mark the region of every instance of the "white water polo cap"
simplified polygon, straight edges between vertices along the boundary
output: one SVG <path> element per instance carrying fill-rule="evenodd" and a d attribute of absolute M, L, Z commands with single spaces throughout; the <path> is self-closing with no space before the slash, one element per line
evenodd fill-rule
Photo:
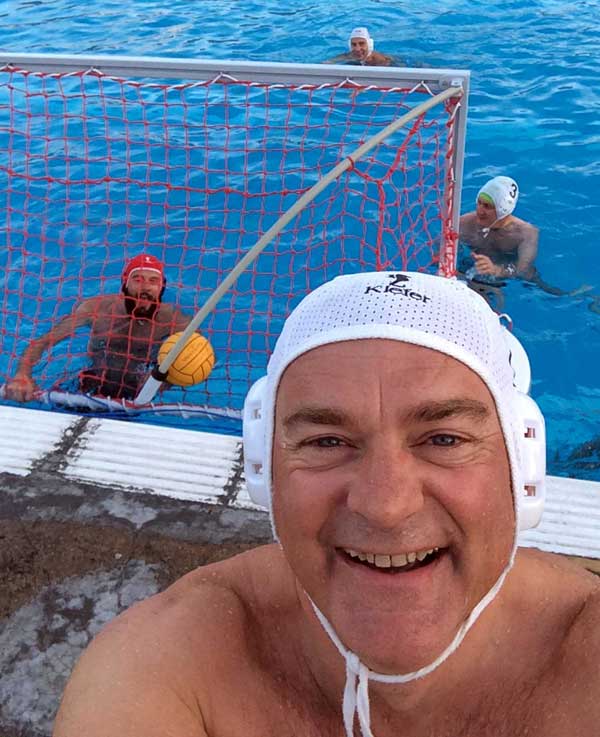
<path fill-rule="evenodd" d="M 288 317 L 268 365 L 267 375 L 255 383 L 248 394 L 244 408 L 244 468 L 247 487 L 253 502 L 270 508 L 274 535 L 276 531 L 271 506 L 271 461 L 277 389 L 285 369 L 299 356 L 322 345 L 345 341 L 377 338 L 400 341 L 437 350 L 458 360 L 476 372 L 487 386 L 495 402 L 509 460 L 517 527 L 533 527 L 540 519 L 544 499 L 545 453 L 544 422 L 536 403 L 518 389 L 528 386 L 529 376 L 515 375 L 515 364 L 521 374 L 527 374 L 529 366 L 524 350 L 506 329 L 484 299 L 461 282 L 420 273 L 400 272 L 374 272 L 337 277 L 309 294 Z M 353 737 L 356 715 L 364 737 L 372 737 L 368 684 L 370 679 L 385 683 L 406 683 L 427 675 L 440 666 L 460 644 L 481 613 L 497 595 L 513 563 L 517 545 L 516 528 L 510 558 L 497 580 L 468 615 L 449 644 L 434 661 L 411 673 L 392 675 L 373 672 L 342 643 L 330 622 L 313 602 L 314 613 L 345 661 L 346 675 L 342 712 L 347 737 Z"/>
<path fill-rule="evenodd" d="M 512 178 L 505 176 L 496 176 L 487 182 L 478 192 L 477 199 L 483 194 L 492 201 L 496 210 L 496 222 L 511 214 L 514 210 L 518 200 L 519 192 L 517 183 Z"/>
<path fill-rule="evenodd" d="M 318 288 L 304 298 L 287 319 L 269 362 L 266 375 L 251 388 L 245 402 L 243 422 L 244 428 L 245 473 L 248 489 L 254 501 L 269 509 L 271 505 L 271 460 L 276 394 L 283 371 L 299 356 L 321 345 L 357 339 L 378 338 L 397 340 L 438 350 L 464 363 L 480 376 L 490 391 L 495 402 L 509 457 L 516 512 L 520 530 L 538 525 L 543 505 L 545 466 L 545 442 L 543 420 L 537 406 L 525 393 L 529 383 L 529 365 L 525 351 L 517 340 L 505 327 L 483 298 L 460 281 L 414 272 L 373 272 L 338 277 Z M 531 421 L 536 423 L 535 429 L 526 424 Z"/>
<path fill-rule="evenodd" d="M 348 41 L 348 45 L 350 50 L 352 51 L 352 42 L 351 44 L 353 38 L 359 38 L 363 39 L 367 41 L 367 46 L 369 54 L 373 52 L 374 48 L 374 41 L 366 27 L 355 27 L 351 32 Z"/>

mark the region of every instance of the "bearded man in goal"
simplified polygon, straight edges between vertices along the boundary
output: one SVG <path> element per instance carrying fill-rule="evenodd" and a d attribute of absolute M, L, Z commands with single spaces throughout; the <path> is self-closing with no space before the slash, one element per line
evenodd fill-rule
<path fill-rule="evenodd" d="M 79 391 L 83 393 L 128 400 L 135 398 L 157 356 L 159 347 L 166 337 L 185 328 L 190 319 L 172 305 L 161 303 L 166 283 L 163 263 L 153 256 L 142 253 L 129 261 L 123 270 L 121 293 L 94 297 L 82 301 L 71 314 L 63 318 L 46 334 L 31 341 L 21 357 L 14 378 L 5 385 L 5 398 L 23 402 L 33 400 L 39 391 L 32 377 L 33 369 L 40 361 L 45 351 L 74 334 L 78 328 L 89 327 L 91 332 L 88 347 L 90 366 L 79 373 L 78 381 Z"/>

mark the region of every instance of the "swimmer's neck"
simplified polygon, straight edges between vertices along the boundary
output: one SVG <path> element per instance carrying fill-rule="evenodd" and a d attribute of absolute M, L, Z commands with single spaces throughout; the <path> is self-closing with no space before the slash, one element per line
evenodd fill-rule
<path fill-rule="evenodd" d="M 500 230 L 508 225 L 512 222 L 513 218 L 512 214 L 509 214 L 500 219 L 495 221 L 488 227 L 486 227 L 479 225 L 480 230 L 487 236 L 491 231 L 495 231 Z"/>
<path fill-rule="evenodd" d="M 512 222 L 513 218 L 512 214 L 509 214 L 498 220 L 493 223 L 491 227 L 492 230 L 502 228 L 508 225 Z"/>

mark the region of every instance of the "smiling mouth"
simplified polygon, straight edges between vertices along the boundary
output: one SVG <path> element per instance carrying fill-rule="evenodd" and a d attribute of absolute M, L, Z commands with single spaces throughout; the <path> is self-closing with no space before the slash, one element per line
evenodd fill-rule
<path fill-rule="evenodd" d="M 339 552 L 353 563 L 365 566 L 383 573 L 393 573 L 408 572 L 429 565 L 440 557 L 445 550 L 438 547 L 428 549 L 391 555 L 385 554 L 359 552 L 352 549 L 340 548 Z"/>

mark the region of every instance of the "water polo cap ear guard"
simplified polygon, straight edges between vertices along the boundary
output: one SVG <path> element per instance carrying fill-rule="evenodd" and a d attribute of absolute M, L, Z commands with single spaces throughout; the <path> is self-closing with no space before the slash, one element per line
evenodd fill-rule
<path fill-rule="evenodd" d="M 247 491 L 253 503 L 265 508 L 270 509 L 270 492 L 263 473 L 266 444 L 266 419 L 263 411 L 267 377 L 263 376 L 252 385 L 245 399 L 243 410 L 243 439 L 244 473 Z"/>
<path fill-rule="evenodd" d="M 514 409 L 515 422 L 520 424 L 518 456 L 522 477 L 522 488 L 516 492 L 517 511 L 520 531 L 537 526 L 541 520 L 545 499 L 546 446 L 545 439 L 545 423 L 541 412 L 535 401 L 527 395 L 529 389 L 531 375 L 529 361 L 522 344 L 505 328 L 505 337 L 510 349 L 510 361 L 514 372 L 515 400 L 516 405 Z M 263 376 L 254 383 L 247 394 L 243 410 L 243 429 L 244 471 L 247 490 L 253 503 L 270 510 L 270 484 L 263 474 L 266 446 L 266 417 L 264 413 L 267 377 Z"/>

